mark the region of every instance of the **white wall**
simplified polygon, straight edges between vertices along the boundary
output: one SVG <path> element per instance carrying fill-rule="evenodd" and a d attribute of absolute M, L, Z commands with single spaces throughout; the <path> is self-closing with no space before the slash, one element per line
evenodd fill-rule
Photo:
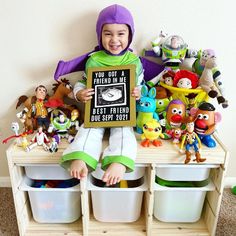
<path fill-rule="evenodd" d="M 20 95 L 32 95 L 35 87 L 40 84 L 44 84 L 50 89 L 53 82 L 53 74 L 59 59 L 69 60 L 92 49 L 96 45 L 95 24 L 98 12 L 104 7 L 113 3 L 121 4 L 128 7 L 133 14 L 136 25 L 136 31 L 132 47 L 139 53 L 145 47 L 149 47 L 150 41 L 162 30 L 172 34 L 176 33 L 182 36 L 191 48 L 211 48 L 215 49 L 225 84 L 230 105 L 228 109 L 222 109 L 217 105 L 217 109 L 222 113 L 223 119 L 218 128 L 218 133 L 230 151 L 231 157 L 227 174 L 230 177 L 236 177 L 235 169 L 236 165 L 236 143 L 233 138 L 236 131 L 234 122 L 236 111 L 234 102 L 236 98 L 236 83 L 235 72 L 236 44 L 235 10 L 236 4 L 234 0 L 180 0 L 176 1 L 156 0 L 121 0 L 117 1 L 99 0 L 58 0 L 36 1 L 24 0 L 19 1 L 9 0 L 0 0 L 0 63 L 1 67 L 0 94 L 0 124 L 1 140 L 12 134 L 10 127 L 11 122 L 16 120 L 16 112 L 15 107 L 17 99 Z M 5 152 L 7 145 L 0 144 L 0 178 L 9 176 Z"/>

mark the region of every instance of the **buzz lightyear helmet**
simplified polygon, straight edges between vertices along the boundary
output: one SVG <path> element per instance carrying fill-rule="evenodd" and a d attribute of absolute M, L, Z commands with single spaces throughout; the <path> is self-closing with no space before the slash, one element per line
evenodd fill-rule
<path fill-rule="evenodd" d="M 187 50 L 187 45 L 181 37 L 177 35 L 171 35 L 163 42 L 162 47 L 163 57 L 167 59 L 176 59 L 181 61 L 184 60 Z"/>

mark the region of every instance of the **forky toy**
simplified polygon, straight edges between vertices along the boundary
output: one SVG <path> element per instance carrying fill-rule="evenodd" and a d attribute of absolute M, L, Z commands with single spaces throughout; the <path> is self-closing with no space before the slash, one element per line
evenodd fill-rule
<path fill-rule="evenodd" d="M 19 134 L 19 124 L 16 122 L 12 122 L 11 126 L 11 130 L 14 131 L 15 135 L 10 136 L 2 141 L 3 144 L 7 144 L 8 140 L 15 138 L 16 138 L 16 142 L 17 146 L 19 146 L 25 149 L 28 145 L 29 143 L 27 139 L 27 137 L 28 135 L 34 133 L 32 132 L 34 131 L 30 130 L 26 132 L 22 132 L 24 133 Z"/>
<path fill-rule="evenodd" d="M 49 146 L 46 144 L 50 143 L 50 142 L 47 136 L 43 131 L 43 127 L 41 126 L 39 126 L 37 132 L 31 140 L 30 146 L 29 144 L 26 148 L 25 151 L 28 152 L 37 146 L 43 146 L 43 147 L 45 151 L 49 151 Z"/>

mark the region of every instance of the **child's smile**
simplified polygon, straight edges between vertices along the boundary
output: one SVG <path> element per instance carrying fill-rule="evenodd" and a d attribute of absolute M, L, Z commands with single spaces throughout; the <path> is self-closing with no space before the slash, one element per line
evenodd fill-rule
<path fill-rule="evenodd" d="M 103 26 L 102 33 L 102 44 L 105 50 L 109 51 L 112 54 L 116 55 L 120 54 L 123 50 L 127 49 L 129 41 L 129 29 L 127 25 L 123 24 L 106 24 Z"/>

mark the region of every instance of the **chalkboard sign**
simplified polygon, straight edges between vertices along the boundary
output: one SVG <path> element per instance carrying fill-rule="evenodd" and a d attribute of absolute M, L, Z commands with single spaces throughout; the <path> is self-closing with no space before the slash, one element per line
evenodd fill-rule
<path fill-rule="evenodd" d="M 130 126 L 136 126 L 136 103 L 135 98 L 131 96 L 131 92 L 135 86 L 135 65 L 126 65 L 124 66 L 119 66 L 91 68 L 88 69 L 87 84 L 87 88 L 93 88 L 95 93 L 92 99 L 86 103 L 85 108 L 85 116 L 84 127 L 107 127 Z"/>

